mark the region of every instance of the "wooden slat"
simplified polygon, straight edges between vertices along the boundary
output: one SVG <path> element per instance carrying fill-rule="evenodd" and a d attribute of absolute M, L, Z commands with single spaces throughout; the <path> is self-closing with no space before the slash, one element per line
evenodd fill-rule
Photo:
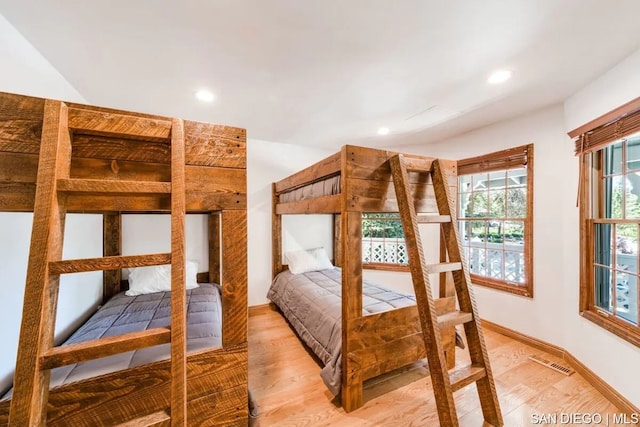
<path fill-rule="evenodd" d="M 421 224 L 425 224 L 438 223 L 436 224 L 451 222 L 451 216 L 447 215 L 418 215 L 417 218 L 417 222 Z"/>
<path fill-rule="evenodd" d="M 417 333 L 421 332 L 417 306 L 413 306 L 403 307 L 379 313 L 370 314 L 355 319 L 353 323 L 352 333 L 349 337 L 349 346 L 352 351 L 381 345 L 397 339 Z M 455 310 L 455 298 L 443 298 L 435 300 L 434 303 L 437 315 L 444 315 Z"/>
<path fill-rule="evenodd" d="M 441 328 L 454 326 L 472 321 L 473 317 L 471 313 L 468 313 L 460 311 L 455 311 L 448 313 L 444 314 L 437 317 L 438 322 Z"/>
<path fill-rule="evenodd" d="M 341 169 L 341 152 L 338 152 L 306 168 L 301 170 L 294 174 L 275 183 L 274 189 L 277 194 L 287 190 L 292 190 L 301 186 L 338 174 Z"/>
<path fill-rule="evenodd" d="M 420 157 L 418 156 L 404 155 L 404 159 L 407 172 L 416 172 L 427 173 L 431 171 L 433 159 L 431 158 Z"/>
<path fill-rule="evenodd" d="M 451 387 L 454 392 L 464 387 L 485 377 L 486 377 L 486 371 L 484 367 L 480 366 L 474 366 L 470 365 L 462 368 L 459 368 L 450 373 L 450 377 Z"/>
<path fill-rule="evenodd" d="M 143 331 L 135 332 L 72 344 L 52 348 L 43 354 L 42 359 L 41 369 L 53 369 L 59 367 L 94 359 L 162 344 L 170 343 L 170 330 L 166 328 L 154 328 Z"/>
<path fill-rule="evenodd" d="M 59 179 L 57 184 L 59 191 L 68 193 L 87 194 L 137 195 L 162 194 L 167 194 L 171 193 L 172 183 L 166 182 L 123 181 L 115 180 L 79 179 Z"/>
<path fill-rule="evenodd" d="M 336 194 L 338 195 L 324 196 L 295 202 L 285 203 L 277 203 L 275 207 L 277 215 L 288 214 L 310 214 L 333 213 L 340 213 L 341 194 Z"/>
<path fill-rule="evenodd" d="M 69 127 L 74 133 L 116 137 L 157 141 L 168 141 L 171 135 L 171 121 L 103 112 L 85 109 L 69 108 Z"/>
<path fill-rule="evenodd" d="M 461 262 L 446 262 L 444 263 L 432 264 L 424 266 L 424 271 L 428 274 L 435 274 L 445 272 L 450 272 L 460 270 L 463 268 Z"/>
<path fill-rule="evenodd" d="M 171 252 L 171 349 L 171 425 L 174 427 L 187 426 L 187 391 L 186 342 L 187 335 L 186 324 L 186 284 L 185 273 L 186 259 L 185 236 L 185 150 L 183 121 L 179 119 L 173 119 L 171 130 Z"/>
<path fill-rule="evenodd" d="M 118 427 L 167 427 L 171 425 L 171 419 L 167 412 L 163 410 L 164 411 L 158 411 L 151 414 L 140 417 L 124 423 L 118 424 Z"/>
<path fill-rule="evenodd" d="M 61 102 L 46 100 L 44 107 L 44 118 L 42 128 L 42 138 L 33 221 L 28 267 L 27 271 L 22 320 L 16 366 L 13 397 L 11 402 L 9 422 L 12 426 L 31 426 L 40 425 L 46 418 L 46 407 L 49 384 L 50 372 L 41 369 L 41 353 L 52 347 L 57 304 L 59 277 L 49 277 L 47 270 L 48 262 L 61 258 L 66 206 L 66 198 L 58 196 L 56 189 L 56 178 L 68 176 L 71 154 L 70 137 L 67 129 L 68 111 L 67 106 Z"/>
<path fill-rule="evenodd" d="M 116 256 L 93 258 L 57 261 L 49 263 L 49 272 L 53 275 L 93 271 L 110 270 L 137 267 L 162 265 L 171 263 L 171 254 L 166 253 L 164 254 L 134 255 L 126 256 Z"/>
<path fill-rule="evenodd" d="M 54 388 L 50 393 L 47 426 L 60 427 L 72 426 L 87 427 L 115 425 L 125 422 L 142 414 L 147 414 L 165 409 L 169 404 L 170 360 L 165 360 L 150 364 L 107 374 Z M 223 407 L 226 415 L 223 419 L 231 418 L 234 407 L 240 416 L 246 417 L 247 361 L 247 346 L 243 345 L 227 349 L 208 350 L 188 355 L 188 400 L 193 401 L 211 395 L 215 400 L 210 404 L 208 409 L 201 408 L 198 412 L 200 417 L 210 416 L 215 421 Z M 0 425 L 6 425 L 8 401 L 0 402 Z M 238 406 L 238 393 L 244 389 L 243 406 Z"/>
<path fill-rule="evenodd" d="M 347 199 L 347 207 L 349 210 L 365 212 L 397 212 L 399 211 L 396 193 L 392 185 L 387 181 L 377 180 L 355 179 L 350 177 L 345 180 L 348 186 L 348 192 L 345 196 Z M 414 205 L 416 212 L 427 213 L 433 213 L 437 212 L 437 208 L 434 197 L 433 186 L 429 183 L 415 183 L 409 185 L 414 201 Z"/>

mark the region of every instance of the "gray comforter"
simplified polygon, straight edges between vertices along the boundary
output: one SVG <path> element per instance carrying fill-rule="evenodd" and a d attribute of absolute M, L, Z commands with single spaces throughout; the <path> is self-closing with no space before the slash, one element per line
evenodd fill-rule
<path fill-rule="evenodd" d="M 159 292 L 132 297 L 126 296 L 123 293 L 117 294 L 104 305 L 62 345 L 69 344 L 158 327 L 168 327 L 170 323 L 170 292 Z M 197 288 L 187 291 L 187 351 L 195 351 L 220 346 L 222 334 L 221 301 L 218 286 L 204 283 Z M 103 374 L 125 369 L 168 358 L 170 353 L 170 344 L 156 346 L 57 368 L 51 371 L 51 387 L 73 382 Z M 10 398 L 10 392 L 2 398 Z"/>
<path fill-rule="evenodd" d="M 342 379 L 341 368 L 341 269 L 336 268 L 294 275 L 287 270 L 279 274 L 272 283 L 267 296 L 273 303 L 277 305 L 302 339 L 322 361 L 325 365 L 321 371 L 321 377 L 328 388 L 335 396 L 340 392 Z M 363 314 L 375 313 L 415 304 L 414 296 L 397 292 L 365 281 L 363 285 Z"/>

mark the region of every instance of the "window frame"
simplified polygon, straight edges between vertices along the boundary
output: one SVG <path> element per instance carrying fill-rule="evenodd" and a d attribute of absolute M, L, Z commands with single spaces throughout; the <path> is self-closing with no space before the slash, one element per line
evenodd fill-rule
<path fill-rule="evenodd" d="M 596 224 L 610 224 L 614 227 L 619 224 L 637 224 L 640 228 L 640 219 L 612 218 L 605 218 L 603 211 L 603 206 L 600 202 L 604 197 L 604 170 L 603 166 L 604 150 L 611 145 L 627 137 L 619 139 L 584 156 L 581 166 L 591 173 L 584 173 L 583 188 L 590 191 L 581 191 L 580 208 L 581 237 L 580 241 L 582 257 L 581 261 L 580 314 L 585 318 L 631 343 L 640 347 L 640 321 L 637 326 L 626 321 L 596 304 L 595 279 L 594 267 L 596 263 L 595 254 L 596 234 L 595 230 Z M 626 170 L 626 158 L 623 153 L 622 161 L 624 171 Z M 614 290 L 612 296 L 614 307 L 616 304 Z M 635 303 L 640 307 L 640 300 Z M 640 280 L 636 286 L 640 287 Z M 626 176 L 623 171 L 622 176 Z M 625 196 L 623 192 L 623 202 Z"/>
<path fill-rule="evenodd" d="M 584 318 L 640 348 L 640 327 L 632 326 L 620 319 L 615 319 L 612 315 L 607 316 L 601 308 L 595 305 L 595 280 L 591 273 L 595 256 L 592 249 L 595 242 L 594 230 L 593 189 L 593 179 L 598 179 L 602 177 L 594 173 L 594 167 L 593 152 L 599 151 L 608 145 L 633 134 L 640 132 L 640 96 L 619 107 L 567 133 L 575 141 L 575 152 L 579 159 L 580 175 L 578 193 L 580 245 L 580 279 L 579 314 Z"/>
<path fill-rule="evenodd" d="M 525 284 L 513 284 L 506 280 L 487 277 L 469 272 L 473 284 L 533 299 L 534 293 L 533 256 L 533 225 L 534 191 L 533 186 L 534 178 L 533 143 L 457 161 L 459 186 L 461 176 L 487 172 L 506 171 L 524 166 L 527 170 L 526 187 L 527 196 L 526 203 L 526 214 L 524 218 L 513 218 L 513 220 L 523 221 L 524 225 L 524 245 L 523 243 L 525 280 Z M 458 196 L 456 204 L 457 210 L 460 213 L 460 199 Z M 458 227 L 460 219 L 456 218 Z M 505 221 L 511 220 L 505 216 Z M 504 248 L 502 252 L 504 257 Z"/>
<path fill-rule="evenodd" d="M 362 254 L 362 267 L 365 269 L 376 270 L 410 272 L 410 267 L 408 261 L 406 264 L 396 263 L 367 262 L 365 262 L 364 257 L 365 254 L 363 249 Z M 377 219 L 385 221 L 395 221 L 399 222 L 402 228 L 402 222 L 400 217 L 378 218 L 367 218 L 366 215 L 368 214 L 395 215 L 399 214 L 395 212 L 362 212 L 361 221 L 363 223 L 368 220 Z M 362 241 L 365 241 L 364 232 L 364 226 L 363 229 L 363 234 L 361 237 Z M 408 260 L 408 253 L 407 258 Z"/>

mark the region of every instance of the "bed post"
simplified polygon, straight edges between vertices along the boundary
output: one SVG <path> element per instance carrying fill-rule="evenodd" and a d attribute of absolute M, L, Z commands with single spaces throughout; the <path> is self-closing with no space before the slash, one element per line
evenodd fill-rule
<path fill-rule="evenodd" d="M 220 249 L 220 213 L 210 213 L 208 217 L 208 236 L 209 258 L 209 282 L 220 284 L 220 259 L 221 254 Z"/>
<path fill-rule="evenodd" d="M 341 156 L 341 192 L 342 196 L 341 211 L 341 228 L 340 235 L 341 239 L 342 275 L 342 385 L 341 395 L 342 405 L 346 412 L 350 412 L 363 405 L 363 377 L 356 360 L 351 355 L 352 350 L 351 340 L 357 336 L 354 330 L 354 321 L 362 316 L 362 213 L 358 210 L 349 210 L 349 185 L 347 173 L 349 160 L 347 146 L 343 146 Z"/>
<path fill-rule="evenodd" d="M 341 214 L 333 214 L 333 251 L 334 265 L 341 268 L 343 263 L 342 246 L 341 218 Z"/>
<path fill-rule="evenodd" d="M 276 213 L 276 206 L 278 202 L 278 195 L 276 189 L 276 183 L 272 183 L 272 188 L 272 279 L 283 270 L 282 259 L 282 216 Z"/>
<path fill-rule="evenodd" d="M 107 213 L 103 214 L 103 256 L 121 256 L 122 232 L 122 215 L 117 212 L 113 213 Z M 121 291 L 121 269 L 115 270 L 107 270 L 103 271 L 103 297 L 102 302 L 103 304 L 114 295 Z"/>
<path fill-rule="evenodd" d="M 247 217 L 246 210 L 223 210 L 221 214 L 222 254 L 222 273 L 221 277 L 222 295 L 222 323 L 223 333 L 222 340 L 223 348 L 247 343 L 247 324 L 248 320 L 247 297 Z"/>

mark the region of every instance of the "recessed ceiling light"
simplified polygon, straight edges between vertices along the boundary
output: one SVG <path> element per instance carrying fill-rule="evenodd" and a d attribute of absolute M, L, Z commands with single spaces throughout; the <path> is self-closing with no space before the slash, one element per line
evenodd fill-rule
<path fill-rule="evenodd" d="M 490 75 L 487 81 L 491 84 L 498 84 L 503 83 L 508 80 L 509 80 L 512 74 L 511 71 L 507 70 L 497 70 Z"/>
<path fill-rule="evenodd" d="M 380 127 L 377 132 L 378 135 L 385 135 L 389 134 L 390 130 L 389 128 L 385 127 Z"/>
<path fill-rule="evenodd" d="M 197 99 L 203 102 L 212 102 L 214 99 L 214 95 L 211 91 L 202 89 L 196 92 L 195 95 Z"/>

